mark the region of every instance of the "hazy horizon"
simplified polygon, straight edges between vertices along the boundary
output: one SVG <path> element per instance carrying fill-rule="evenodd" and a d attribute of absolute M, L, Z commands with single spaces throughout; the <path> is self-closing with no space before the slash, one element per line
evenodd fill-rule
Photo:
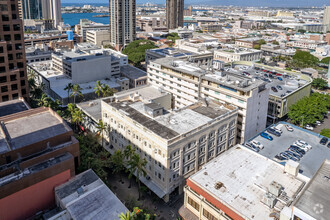
<path fill-rule="evenodd" d="M 316 0 L 312 1 L 308 0 L 257 0 L 253 1 L 239 0 L 185 0 L 185 4 L 190 5 L 188 4 L 192 4 L 199 5 L 197 4 L 210 5 L 228 5 L 241 6 L 270 7 L 312 7 L 312 6 L 316 7 L 320 7 L 324 5 L 330 5 L 328 0 Z M 110 1 L 108 0 L 62 0 L 62 3 L 77 3 L 88 4 L 103 3 L 107 3 Z M 165 4 L 166 0 L 137 0 L 138 4 L 146 3 L 148 2 L 158 4 Z"/>

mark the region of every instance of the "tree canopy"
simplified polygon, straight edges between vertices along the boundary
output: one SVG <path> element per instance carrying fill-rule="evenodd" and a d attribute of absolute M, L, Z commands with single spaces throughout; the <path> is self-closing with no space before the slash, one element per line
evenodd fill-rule
<path fill-rule="evenodd" d="M 322 129 L 320 134 L 326 137 L 330 138 L 330 128 L 328 129 Z"/>
<path fill-rule="evenodd" d="M 128 55 L 128 57 L 129 61 L 133 63 L 134 65 L 138 65 L 142 64 L 140 63 L 145 61 L 145 51 L 149 49 L 157 48 L 154 43 L 154 42 L 147 40 L 136 40 L 127 45 L 127 46 L 123 51 L 124 54 Z"/>
<path fill-rule="evenodd" d="M 320 62 L 325 64 L 329 64 L 330 60 L 330 57 L 325 57 L 327 58 L 323 58 Z"/>
<path fill-rule="evenodd" d="M 326 94 L 314 93 L 309 97 L 306 97 L 300 100 L 295 104 L 291 106 L 289 112 L 288 111 L 288 116 L 294 124 L 303 126 L 308 125 L 306 124 L 313 125 L 318 120 L 323 120 L 324 117 L 327 113 L 330 108 L 330 95 Z"/>
<path fill-rule="evenodd" d="M 291 67 L 295 69 L 303 68 L 314 67 L 319 63 L 319 59 L 308 52 L 306 51 L 297 50 L 295 54 L 289 64 L 290 66 Z"/>
<path fill-rule="evenodd" d="M 315 78 L 317 79 L 313 79 L 312 84 L 313 87 L 317 89 L 323 90 L 327 88 L 328 86 L 328 85 L 327 81 L 321 78 Z"/>

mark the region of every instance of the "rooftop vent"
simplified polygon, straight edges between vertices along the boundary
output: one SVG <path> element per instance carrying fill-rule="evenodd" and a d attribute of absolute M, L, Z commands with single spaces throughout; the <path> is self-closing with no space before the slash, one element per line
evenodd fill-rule
<path fill-rule="evenodd" d="M 268 206 L 270 208 L 274 208 L 275 205 L 277 201 L 276 197 L 272 194 L 268 192 L 266 193 L 265 193 L 263 197 L 261 202 Z"/>
<path fill-rule="evenodd" d="M 281 194 L 282 188 L 283 188 L 281 184 L 277 183 L 276 181 L 272 181 L 268 188 L 269 192 L 277 197 Z"/>
<path fill-rule="evenodd" d="M 215 185 L 215 187 L 217 190 L 223 187 L 225 187 L 223 183 L 221 182 L 217 182 Z"/>

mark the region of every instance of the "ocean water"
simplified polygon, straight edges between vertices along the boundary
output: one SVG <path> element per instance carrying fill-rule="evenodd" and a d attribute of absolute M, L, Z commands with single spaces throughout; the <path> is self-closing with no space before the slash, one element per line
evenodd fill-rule
<path fill-rule="evenodd" d="M 92 16 L 99 15 L 101 14 L 99 13 L 73 13 L 69 14 L 62 14 L 62 18 L 64 23 L 67 24 L 71 25 L 69 26 L 73 26 L 80 23 L 80 19 L 88 19 L 90 20 L 98 23 L 109 24 L 109 17 L 94 17 Z"/>

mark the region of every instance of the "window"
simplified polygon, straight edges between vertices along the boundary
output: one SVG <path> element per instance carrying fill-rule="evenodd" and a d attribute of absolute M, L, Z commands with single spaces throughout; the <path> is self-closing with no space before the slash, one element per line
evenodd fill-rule
<path fill-rule="evenodd" d="M 192 207 L 198 211 L 199 211 L 199 204 L 189 197 L 188 198 L 188 204 L 192 206 Z"/>
<path fill-rule="evenodd" d="M 209 220 L 217 220 L 217 218 L 216 218 L 210 213 L 205 209 L 203 207 L 203 216 L 207 218 Z"/>

